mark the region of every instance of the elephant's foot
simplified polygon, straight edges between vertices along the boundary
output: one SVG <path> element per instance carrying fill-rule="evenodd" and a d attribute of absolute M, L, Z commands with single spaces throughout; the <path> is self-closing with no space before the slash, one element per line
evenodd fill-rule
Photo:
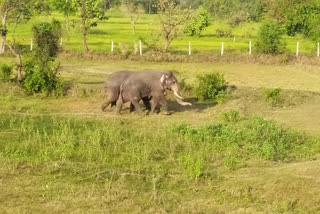
<path fill-rule="evenodd" d="M 101 109 L 104 113 L 107 106 L 106 104 L 102 104 L 101 107 Z"/>
<path fill-rule="evenodd" d="M 171 115 L 171 113 L 167 111 L 164 111 L 163 114 L 166 115 Z"/>

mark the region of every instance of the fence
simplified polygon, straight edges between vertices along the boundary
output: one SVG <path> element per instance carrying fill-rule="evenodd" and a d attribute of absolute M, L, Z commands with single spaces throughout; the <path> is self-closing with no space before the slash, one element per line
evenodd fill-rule
<path fill-rule="evenodd" d="M 221 42 L 221 46 L 220 53 L 221 56 L 225 55 L 225 47 L 224 42 Z M 139 55 L 142 55 L 143 53 L 143 45 L 141 40 L 139 40 Z M 251 39 L 248 44 L 248 55 L 252 55 L 252 44 Z M 188 55 L 191 56 L 192 54 L 192 44 L 189 40 L 188 45 Z M 298 56 L 299 56 L 299 51 L 300 45 L 298 40 L 296 44 L 296 48 L 295 55 Z M 112 55 L 114 52 L 115 45 L 114 41 L 111 41 L 111 47 L 110 51 Z M 319 57 L 320 55 L 320 45 L 318 41 L 317 45 L 316 56 Z M 137 54 L 137 45 L 135 42 L 134 49 L 134 54 Z M 33 41 L 31 38 L 30 47 L 31 52 L 33 49 Z M 61 48 L 63 45 L 63 38 L 61 38 L 60 43 Z M 234 36 L 233 41 L 234 44 L 236 42 L 236 38 Z M 122 43 L 119 43 L 119 47 L 120 47 Z"/>

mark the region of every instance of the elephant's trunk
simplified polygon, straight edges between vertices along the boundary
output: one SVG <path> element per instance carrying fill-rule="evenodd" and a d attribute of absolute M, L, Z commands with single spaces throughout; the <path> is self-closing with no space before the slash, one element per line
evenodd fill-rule
<path fill-rule="evenodd" d="M 183 106 L 192 106 L 192 105 L 191 103 L 182 101 L 183 97 L 180 96 L 178 92 L 179 92 L 179 91 L 178 87 L 174 87 L 176 88 L 173 88 L 173 93 L 174 91 L 175 98 L 178 103 Z"/>
<path fill-rule="evenodd" d="M 176 97 L 175 98 L 176 100 L 180 105 L 185 106 L 192 106 L 192 104 L 191 103 L 182 101 L 180 98 Z"/>

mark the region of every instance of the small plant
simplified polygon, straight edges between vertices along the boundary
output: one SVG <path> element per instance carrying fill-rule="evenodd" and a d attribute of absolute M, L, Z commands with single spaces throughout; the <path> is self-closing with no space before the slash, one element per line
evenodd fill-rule
<path fill-rule="evenodd" d="M 226 87 L 226 82 L 222 73 L 209 73 L 211 74 L 206 74 L 197 76 L 198 81 L 198 85 L 196 86 L 194 90 L 194 94 L 200 99 L 205 100 L 216 100 L 222 97 L 222 94 L 218 94 L 223 92 L 220 91 L 225 91 Z"/>
<path fill-rule="evenodd" d="M 129 53 L 129 48 L 127 44 L 123 43 L 120 42 L 119 45 L 120 51 L 122 55 L 127 56 Z"/>
<path fill-rule="evenodd" d="M 0 68 L 2 78 L 4 79 L 2 80 L 9 81 L 12 74 L 12 66 L 10 66 L 6 64 L 2 64 Z"/>
<path fill-rule="evenodd" d="M 233 155 L 228 155 L 224 160 L 224 165 L 227 169 L 231 170 L 235 170 L 239 164 L 240 161 L 239 160 L 237 156 L 232 154 Z"/>
<path fill-rule="evenodd" d="M 230 111 L 223 112 L 220 117 L 221 117 L 222 121 L 229 123 L 235 123 L 241 120 L 240 113 L 238 111 L 234 110 L 228 110 Z"/>
<path fill-rule="evenodd" d="M 281 88 L 277 88 L 273 89 L 268 89 L 264 90 L 264 94 L 265 94 L 267 100 L 272 102 L 273 105 L 279 104 L 282 101 L 281 96 L 281 90 L 282 92 Z"/>

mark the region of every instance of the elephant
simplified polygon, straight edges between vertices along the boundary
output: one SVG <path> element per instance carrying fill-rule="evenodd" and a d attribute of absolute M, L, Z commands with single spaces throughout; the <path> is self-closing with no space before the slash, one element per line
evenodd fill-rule
<path fill-rule="evenodd" d="M 119 72 L 115 72 L 110 75 L 109 76 L 105 82 L 105 91 L 107 94 L 107 98 L 105 102 L 103 103 L 101 107 L 102 111 L 105 111 L 106 107 L 110 105 L 111 103 L 111 107 L 115 106 L 120 94 L 120 87 L 123 82 L 130 76 L 135 74 L 137 72 L 129 71 L 117 71 Z M 146 108 L 146 109 L 150 110 L 151 109 L 150 104 L 150 98 L 148 97 L 143 97 L 142 99 Z M 130 107 L 130 112 L 134 111 L 134 106 L 131 102 Z"/>
<path fill-rule="evenodd" d="M 174 94 L 177 102 L 181 105 L 186 106 L 191 106 L 191 103 L 182 101 L 183 98 L 179 95 L 179 90 L 178 83 L 176 78 L 171 71 L 147 71 L 137 72 L 136 71 L 135 75 L 131 75 L 121 84 L 120 89 L 120 94 L 119 98 L 116 103 L 117 107 L 116 111 L 119 113 L 123 104 L 130 101 L 134 106 L 138 114 L 142 114 L 143 113 L 139 104 L 139 101 L 144 97 L 151 97 L 151 107 L 150 114 L 153 114 L 155 109 L 158 104 L 162 105 L 165 114 L 169 114 L 168 107 L 164 92 L 167 90 L 171 90 Z"/>

